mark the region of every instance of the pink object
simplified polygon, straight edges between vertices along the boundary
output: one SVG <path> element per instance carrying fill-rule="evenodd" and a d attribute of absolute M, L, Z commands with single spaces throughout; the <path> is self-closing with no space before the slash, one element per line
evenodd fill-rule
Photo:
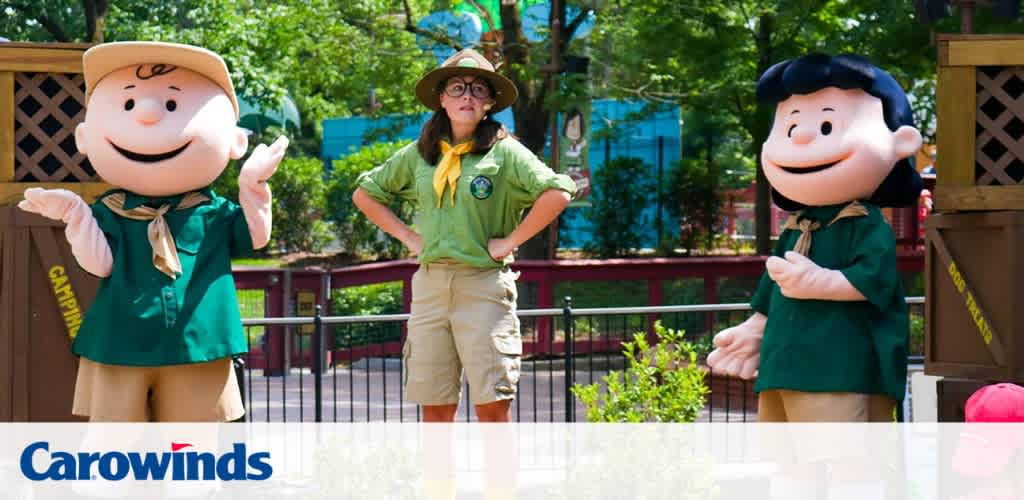
<path fill-rule="evenodd" d="M 965 425 L 961 433 L 957 449 L 952 459 L 953 470 L 964 476 L 976 478 L 990 478 L 1004 476 L 1009 473 L 1007 466 L 1024 444 L 1024 426 L 1009 424 L 1024 422 L 1024 387 L 1007 383 L 1001 383 L 984 387 L 975 392 L 968 400 L 965 407 Z"/>
<path fill-rule="evenodd" d="M 965 411 L 965 422 L 997 422 L 1001 423 L 1018 422 L 1024 422 L 1024 387 L 1008 383 L 1001 383 L 984 387 L 975 392 L 966 402 Z"/>

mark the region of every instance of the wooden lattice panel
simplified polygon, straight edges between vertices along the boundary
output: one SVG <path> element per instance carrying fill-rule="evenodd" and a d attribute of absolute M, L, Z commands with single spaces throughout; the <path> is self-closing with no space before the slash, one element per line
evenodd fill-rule
<path fill-rule="evenodd" d="M 15 73 L 15 164 L 14 180 L 18 182 L 91 182 L 100 180 L 84 155 L 78 152 L 74 139 L 74 129 L 85 118 L 84 80 L 82 74 L 58 73 Z"/>
<path fill-rule="evenodd" d="M 977 71 L 976 79 L 977 89 L 975 177 L 977 185 L 986 186 L 1016 185 L 1024 182 L 1024 111 L 1024 66 L 980 66 Z"/>

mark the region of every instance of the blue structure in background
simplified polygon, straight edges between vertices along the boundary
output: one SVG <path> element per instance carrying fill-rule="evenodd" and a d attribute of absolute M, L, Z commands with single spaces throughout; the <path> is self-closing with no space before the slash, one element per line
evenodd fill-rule
<path fill-rule="evenodd" d="M 422 126 L 430 117 L 430 112 L 417 115 L 392 115 L 375 118 L 355 117 L 328 119 L 323 121 L 323 131 L 321 157 L 329 169 L 332 160 L 341 158 L 367 145 L 382 141 L 415 140 L 419 135 Z M 514 130 L 514 119 L 511 109 L 505 109 L 493 116 L 510 130 Z"/>
<path fill-rule="evenodd" d="M 606 100 L 593 100 L 591 118 L 590 166 L 592 179 L 607 161 L 619 157 L 637 157 L 649 167 L 649 176 L 659 179 L 659 164 L 664 189 L 672 165 L 681 159 L 681 110 L 677 107 L 652 114 L 642 114 L 645 104 L 641 102 Z M 345 156 L 366 145 L 385 140 L 414 140 L 419 136 L 420 129 L 429 117 L 429 112 L 418 115 L 394 115 L 371 119 L 363 117 L 330 119 L 323 122 L 322 158 L 329 169 L 332 160 Z M 585 217 L 586 207 L 574 207 L 566 210 L 560 228 L 560 243 L 562 247 L 581 248 L 591 241 L 592 223 Z M 644 223 L 636 226 L 645 247 L 656 248 L 658 241 L 655 225 L 657 206 L 653 201 L 643 214 Z M 663 238 L 678 235 L 678 226 L 662 210 Z M 510 108 L 495 115 L 496 119 L 514 132 L 514 120 Z M 545 154 L 550 156 L 550 142 L 545 149 Z M 640 119 L 631 118 L 639 115 L 644 117 Z"/>

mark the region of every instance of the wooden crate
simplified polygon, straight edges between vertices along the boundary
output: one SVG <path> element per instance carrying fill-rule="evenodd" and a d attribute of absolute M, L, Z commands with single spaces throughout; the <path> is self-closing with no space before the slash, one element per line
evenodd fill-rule
<path fill-rule="evenodd" d="M 74 128 L 84 120 L 85 110 L 82 54 L 90 45 L 78 44 L 52 44 L 4 43 L 0 46 L 0 206 L 21 200 L 24 189 L 32 186 L 59 187 L 77 192 L 89 202 L 109 187 L 97 175 L 88 161 L 77 149 L 74 142 Z"/>
<path fill-rule="evenodd" d="M 65 44 L 4 43 L 0 45 L 0 421 L 57 421 L 76 420 L 70 413 L 78 361 L 70 352 L 69 319 L 72 325 L 91 302 L 100 281 L 81 270 L 70 253 L 61 224 L 18 210 L 15 206 L 25 189 L 35 186 L 73 190 L 89 202 L 111 186 L 101 181 L 84 155 L 76 150 L 74 128 L 85 119 L 85 109 L 82 55 L 89 45 Z M 71 288 L 65 288 L 61 274 L 66 275 Z M 50 270 L 59 267 L 51 280 Z"/>
<path fill-rule="evenodd" d="M 937 146 L 935 208 L 940 212 L 986 210 L 1024 209 L 1024 97 L 1024 35 L 940 35 L 938 39 L 937 108 Z"/>
<path fill-rule="evenodd" d="M 99 279 L 81 270 L 71 253 L 63 231 L 63 225 L 42 217 L 24 212 L 12 206 L 0 207 L 0 335 L 0 421 L 71 421 L 79 420 L 71 415 L 74 385 L 78 361 L 70 352 L 71 338 L 76 332 L 82 314 L 91 303 L 99 284 Z"/>
<path fill-rule="evenodd" d="M 1021 308 L 1024 295 L 1024 262 L 1019 258 L 1024 250 L 1024 211 L 992 211 L 949 214 L 933 214 L 926 221 L 927 241 L 925 257 L 926 299 L 925 310 L 925 370 L 926 374 L 979 380 L 1024 382 L 1024 315 Z"/>

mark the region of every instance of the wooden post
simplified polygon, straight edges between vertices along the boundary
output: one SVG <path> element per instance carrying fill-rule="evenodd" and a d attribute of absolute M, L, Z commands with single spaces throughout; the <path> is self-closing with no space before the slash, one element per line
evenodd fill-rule
<path fill-rule="evenodd" d="M 552 329 L 552 323 L 551 318 L 544 317 L 542 318 L 537 318 L 536 329 L 537 334 L 536 341 L 536 351 L 539 353 L 551 353 Z M 537 308 L 550 308 L 554 307 L 553 292 L 553 284 L 546 275 L 538 283 Z"/>
<path fill-rule="evenodd" d="M 648 306 L 660 306 L 663 302 L 663 281 L 656 279 L 648 279 Z M 648 342 L 653 344 L 656 339 L 656 335 L 654 325 L 655 321 L 658 319 L 658 315 L 650 314 L 647 317 L 647 332 Z"/>
<path fill-rule="evenodd" d="M 975 91 L 975 76 L 976 70 L 972 67 L 953 67 L 940 65 L 938 69 L 937 105 L 937 142 L 943 146 L 937 150 L 937 164 L 944 166 L 936 169 L 936 182 L 935 205 L 937 209 L 951 209 L 951 198 L 955 199 L 957 191 L 974 186 L 975 118 L 976 107 L 973 103 Z M 972 97 L 969 103 L 964 102 L 967 96 Z"/>
<path fill-rule="evenodd" d="M 706 304 L 718 304 L 718 295 L 717 291 L 718 285 L 718 276 L 715 274 L 707 274 L 703 277 L 704 293 L 704 299 Z M 708 312 L 705 316 L 705 330 L 711 334 L 715 334 L 715 326 L 716 314 L 713 312 Z"/>
<path fill-rule="evenodd" d="M 14 151 L 15 147 L 14 134 L 14 73 L 9 71 L 0 71 L 0 182 L 12 182 L 14 178 Z"/>

